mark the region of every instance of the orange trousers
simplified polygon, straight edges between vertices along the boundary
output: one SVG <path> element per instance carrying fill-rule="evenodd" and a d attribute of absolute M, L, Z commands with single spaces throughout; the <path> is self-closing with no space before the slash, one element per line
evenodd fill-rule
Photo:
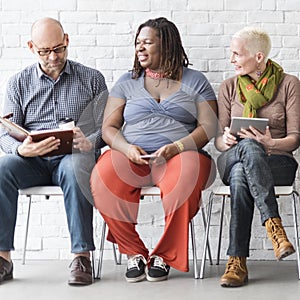
<path fill-rule="evenodd" d="M 136 230 L 137 219 L 140 199 L 140 193 L 141 187 L 154 185 L 160 188 L 162 203 L 165 214 L 165 225 L 163 234 L 151 255 L 158 255 L 169 265 L 174 268 L 185 272 L 189 271 L 188 260 L 189 223 L 199 210 L 202 190 L 206 187 L 208 180 L 215 171 L 211 159 L 195 151 L 186 151 L 175 156 L 164 164 L 137 165 L 128 160 L 126 156 L 116 150 L 107 150 L 99 159 L 91 175 L 91 188 L 96 207 L 103 217 L 109 228 L 107 239 L 113 243 L 117 243 L 120 252 L 128 255 L 141 254 L 149 260 L 149 252 Z"/>

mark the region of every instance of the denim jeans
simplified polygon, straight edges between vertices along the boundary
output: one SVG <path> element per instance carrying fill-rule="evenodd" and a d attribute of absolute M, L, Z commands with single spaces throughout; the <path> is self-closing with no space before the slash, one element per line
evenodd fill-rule
<path fill-rule="evenodd" d="M 78 253 L 94 250 L 95 248 L 93 240 L 93 207 L 90 202 L 92 197 L 90 192 L 89 183 L 90 174 L 95 163 L 95 154 L 78 153 L 76 154 L 44 158 L 39 157 L 27 158 L 23 158 L 16 155 L 6 155 L 0 158 L 0 251 L 9 251 L 14 249 L 14 236 L 16 221 L 18 201 L 18 189 L 39 185 L 60 185 L 64 193 L 64 202 L 67 218 L 68 228 L 70 233 L 71 243 L 71 252 Z"/>
<path fill-rule="evenodd" d="M 268 156 L 261 144 L 252 139 L 243 139 L 235 146 L 220 155 L 217 162 L 220 175 L 222 180 L 226 185 L 230 185 L 231 199 L 231 213 L 228 255 L 245 257 L 249 257 L 249 248 L 251 233 L 251 227 L 254 209 L 254 205 L 256 205 L 261 215 L 261 222 L 263 225 L 266 220 L 272 217 L 279 217 L 278 207 L 273 185 L 292 185 L 298 165 L 294 158 L 283 155 L 274 155 Z"/>

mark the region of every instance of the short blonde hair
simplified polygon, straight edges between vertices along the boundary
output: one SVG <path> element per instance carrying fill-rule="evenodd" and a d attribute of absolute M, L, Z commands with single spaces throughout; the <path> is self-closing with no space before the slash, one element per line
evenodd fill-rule
<path fill-rule="evenodd" d="M 259 52 L 262 52 L 265 56 L 265 60 L 267 60 L 270 53 L 271 47 L 271 40 L 267 32 L 266 32 L 260 28 L 252 27 L 246 27 L 236 32 L 233 36 L 233 38 L 237 38 L 242 39 L 246 41 L 246 47 L 249 52 L 253 55 Z"/>

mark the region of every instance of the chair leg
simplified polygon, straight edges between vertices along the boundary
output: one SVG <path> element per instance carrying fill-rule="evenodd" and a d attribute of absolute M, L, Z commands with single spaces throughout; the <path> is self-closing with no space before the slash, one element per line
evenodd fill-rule
<path fill-rule="evenodd" d="M 212 206 L 213 202 L 214 194 L 215 193 L 211 192 L 209 197 L 209 201 L 207 211 L 207 224 L 205 232 L 204 243 L 202 258 L 202 260 L 200 270 L 200 279 L 203 279 L 204 277 L 205 265 L 206 257 L 207 245 L 208 247 L 209 231 L 211 218 Z"/>
<path fill-rule="evenodd" d="M 103 257 L 104 247 L 105 239 L 106 227 L 106 223 L 103 219 L 102 230 L 100 243 L 99 254 L 99 258 L 97 272 L 95 278 L 96 279 L 101 279 L 102 266 L 103 262 Z"/>
<path fill-rule="evenodd" d="M 122 255 L 119 251 L 119 257 L 117 257 L 117 253 L 116 244 L 113 243 L 112 246 L 113 246 L 113 250 L 114 258 L 116 265 L 121 265 L 122 257 Z"/>
<path fill-rule="evenodd" d="M 219 234 L 218 247 L 217 254 L 217 258 L 216 265 L 219 265 L 220 255 L 221 246 L 222 234 L 223 224 L 224 214 L 224 210 L 226 197 L 227 196 L 223 195 L 222 200 L 222 206 L 220 214 L 220 219 Z"/>
<path fill-rule="evenodd" d="M 299 201 L 299 196 L 298 192 L 294 191 L 293 192 L 292 196 L 293 198 L 293 209 L 294 225 L 295 235 L 296 251 L 298 270 L 298 278 L 300 281 L 300 261 L 299 244 L 299 236 L 298 229 L 297 212 L 297 207 L 296 199 L 298 198 Z"/>
<path fill-rule="evenodd" d="M 95 262 L 94 251 L 91 251 L 91 259 L 92 273 L 93 279 L 98 279 L 96 278 L 95 269 Z"/>
<path fill-rule="evenodd" d="M 23 256 L 22 263 L 24 266 L 26 258 L 27 241 L 28 235 L 29 223 L 31 208 L 31 199 L 32 201 L 31 195 L 26 196 L 29 198 L 28 205 L 27 219 L 26 223 L 25 236 L 24 241 Z"/>
<path fill-rule="evenodd" d="M 193 258 L 194 274 L 194 278 L 197 279 L 199 278 L 198 269 L 197 251 L 196 246 L 195 233 L 194 224 L 194 220 L 192 219 L 191 218 L 190 223 L 191 238 L 192 246 Z"/>
<path fill-rule="evenodd" d="M 204 229 L 206 232 L 207 221 L 206 223 L 205 210 L 203 206 L 201 208 L 202 213 L 202 217 L 203 221 Z M 209 238 L 207 242 L 208 252 L 210 263 L 210 265 L 213 265 L 213 263 L 211 251 L 210 247 Z"/>

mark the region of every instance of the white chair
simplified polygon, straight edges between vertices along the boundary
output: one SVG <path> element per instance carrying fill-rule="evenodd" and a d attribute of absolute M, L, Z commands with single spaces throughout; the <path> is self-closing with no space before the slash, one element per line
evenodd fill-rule
<path fill-rule="evenodd" d="M 205 266 L 206 254 L 206 250 L 208 246 L 209 234 L 210 225 L 212 209 L 214 198 L 218 196 L 222 198 L 222 202 L 220 214 L 219 235 L 218 247 L 217 252 L 217 259 L 216 263 L 218 266 L 220 257 L 221 241 L 223 225 L 223 221 L 225 202 L 226 198 L 230 198 L 230 186 L 221 185 L 214 188 L 209 197 L 209 201 L 207 209 L 207 223 L 205 235 L 205 240 L 203 250 L 203 255 L 200 270 L 200 278 L 203 279 L 204 277 Z M 296 248 L 296 253 L 298 269 L 298 278 L 300 281 L 300 263 L 299 240 L 298 226 L 297 215 L 297 203 L 296 199 L 298 199 L 298 205 L 299 203 L 299 193 L 295 190 L 293 186 L 275 186 L 275 194 L 277 198 L 283 196 L 292 196 L 292 207 L 294 222 L 294 228 Z"/>
<path fill-rule="evenodd" d="M 30 214 L 31 210 L 32 196 L 36 195 L 37 196 L 44 196 L 47 200 L 52 196 L 63 196 L 63 192 L 61 188 L 58 186 L 34 186 L 29 188 L 21 189 L 19 191 L 19 196 L 26 196 L 28 199 L 28 207 L 26 225 L 24 243 L 23 253 L 22 264 L 25 264 L 26 256 L 27 242 L 29 226 Z M 94 277 L 95 279 L 95 271 L 94 273 L 95 267 L 93 250 L 92 253 L 92 266 Z"/>
<path fill-rule="evenodd" d="M 21 189 L 19 191 L 19 196 L 24 196 L 28 197 L 28 206 L 26 224 L 24 243 L 23 253 L 22 264 L 25 264 L 26 257 L 27 243 L 28 234 L 30 217 L 31 210 L 32 198 L 33 195 L 40 196 L 44 196 L 47 200 L 52 196 L 63 196 L 63 192 L 59 186 L 34 186 L 29 188 Z"/>
<path fill-rule="evenodd" d="M 194 276 L 195 280 L 199 278 L 198 266 L 197 261 L 197 253 L 195 235 L 194 222 L 193 218 L 190 222 L 190 227 L 191 239 L 193 258 Z M 103 222 L 102 232 L 101 237 L 99 255 L 99 259 L 97 271 L 96 276 L 97 279 L 101 279 L 101 277 L 103 258 L 104 246 L 106 230 L 106 224 L 107 223 Z M 142 198 L 146 196 L 156 196 L 160 197 L 160 190 L 159 188 L 154 186 L 155 187 L 143 187 L 141 191 L 141 196 Z M 113 248 L 115 261 L 117 264 L 121 264 L 121 253 L 118 258 L 116 252 L 115 244 L 113 244 Z M 206 244 L 205 251 L 208 251 L 210 262 L 212 265 L 212 260 L 209 242 L 207 239 Z M 206 229 L 206 222 L 205 211 L 203 207 L 201 206 L 202 217 L 203 221 L 204 229 Z"/>

